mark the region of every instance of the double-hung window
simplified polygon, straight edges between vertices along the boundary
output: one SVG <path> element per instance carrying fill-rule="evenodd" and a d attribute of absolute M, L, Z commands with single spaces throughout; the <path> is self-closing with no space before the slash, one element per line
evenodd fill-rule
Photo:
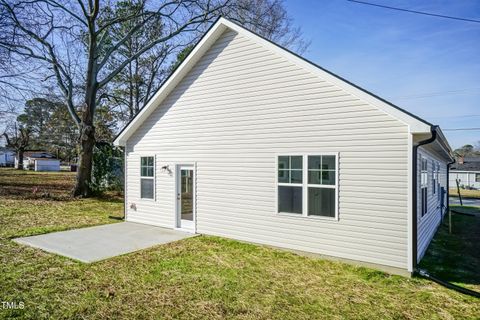
<path fill-rule="evenodd" d="M 335 217 L 336 197 L 336 155 L 323 155 L 321 156 L 308 156 L 308 215 L 317 216 Z"/>
<path fill-rule="evenodd" d="M 140 184 L 140 195 L 142 199 L 154 199 L 154 184 L 155 186 L 154 179 L 154 156 L 149 156 L 147 157 L 141 157 L 140 170 L 141 175 Z"/>
<path fill-rule="evenodd" d="M 320 154 L 318 155 L 287 155 L 278 157 L 278 213 L 284 213 L 297 214 L 301 216 L 326 217 L 334 218 L 337 217 L 337 154 Z"/>
<path fill-rule="evenodd" d="M 432 159 L 432 165 L 433 173 L 432 180 L 433 194 L 435 194 L 437 193 L 438 181 L 438 168 L 436 163 Z"/>
<path fill-rule="evenodd" d="M 480 173 L 476 173 L 475 176 L 475 182 L 480 182 Z"/>
<path fill-rule="evenodd" d="M 427 205 L 428 193 L 428 163 L 426 158 L 422 157 L 421 160 L 421 213 L 422 218 L 427 212 L 428 204 Z"/>
<path fill-rule="evenodd" d="M 289 213 L 302 214 L 303 202 L 303 156 L 278 156 L 278 211 Z"/>

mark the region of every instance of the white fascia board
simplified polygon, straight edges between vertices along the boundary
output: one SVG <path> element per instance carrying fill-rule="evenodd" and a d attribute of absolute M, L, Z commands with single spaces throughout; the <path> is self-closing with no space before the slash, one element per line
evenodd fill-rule
<path fill-rule="evenodd" d="M 167 80 L 139 113 L 120 133 L 113 142 L 115 146 L 125 146 L 128 139 L 140 126 L 148 117 L 161 103 L 176 86 L 192 68 L 203 55 L 226 29 L 226 26 L 219 19 L 210 29 L 176 70 Z"/>

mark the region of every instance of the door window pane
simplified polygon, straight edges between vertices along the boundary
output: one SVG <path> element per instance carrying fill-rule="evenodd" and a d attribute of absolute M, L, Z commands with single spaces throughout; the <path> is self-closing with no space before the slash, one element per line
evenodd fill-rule
<path fill-rule="evenodd" d="M 278 186 L 278 212 L 293 213 L 302 214 L 302 187 L 286 186 Z"/>
<path fill-rule="evenodd" d="M 183 170 L 182 168 L 181 173 L 181 220 L 188 220 L 193 221 L 193 170 L 187 169 L 189 170 Z"/>
<path fill-rule="evenodd" d="M 316 216 L 335 217 L 335 189 L 331 188 L 322 188 L 308 187 L 308 215 Z"/>

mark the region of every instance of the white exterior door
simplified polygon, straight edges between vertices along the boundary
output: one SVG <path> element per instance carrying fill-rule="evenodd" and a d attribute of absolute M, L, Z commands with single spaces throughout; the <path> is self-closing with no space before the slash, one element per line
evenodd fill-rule
<path fill-rule="evenodd" d="M 177 228 L 190 232 L 195 232 L 195 174 L 193 165 L 177 165 L 176 174 L 176 218 Z"/>

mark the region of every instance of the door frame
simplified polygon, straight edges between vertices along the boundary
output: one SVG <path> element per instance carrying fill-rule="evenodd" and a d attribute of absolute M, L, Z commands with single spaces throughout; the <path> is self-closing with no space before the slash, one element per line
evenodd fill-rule
<path fill-rule="evenodd" d="M 175 207 L 175 211 L 174 228 L 180 230 L 193 233 L 196 233 L 197 226 L 196 201 L 196 162 L 179 162 L 175 164 L 175 190 L 174 195 Z M 181 199 L 178 199 L 177 195 L 181 192 L 181 177 L 180 170 L 185 168 L 192 169 L 192 211 L 193 216 L 192 227 L 183 227 L 181 223 Z"/>

